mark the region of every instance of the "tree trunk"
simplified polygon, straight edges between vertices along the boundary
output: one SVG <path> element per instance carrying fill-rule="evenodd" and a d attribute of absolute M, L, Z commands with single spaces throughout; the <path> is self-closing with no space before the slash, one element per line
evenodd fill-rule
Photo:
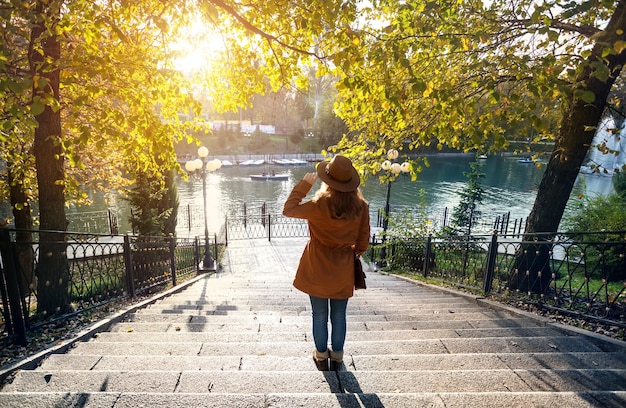
<path fill-rule="evenodd" d="M 29 203 L 31 199 L 24 190 L 23 185 L 14 176 L 11 163 L 7 163 L 7 181 L 10 187 L 10 201 L 17 231 L 15 240 L 16 239 L 20 286 L 23 297 L 29 295 L 35 284 L 33 270 L 34 262 L 34 251 L 32 245 L 32 234 L 33 222 L 31 210 Z"/>
<path fill-rule="evenodd" d="M 64 187 L 65 179 L 60 110 L 53 110 L 47 103 L 45 109 L 35 117 L 38 125 L 35 131 L 34 148 L 39 196 L 40 231 L 39 240 L 39 257 L 36 274 L 38 279 L 38 313 L 44 313 L 48 315 L 69 311 L 69 300 L 68 291 L 69 271 L 66 250 L 66 234 L 51 231 L 66 231 L 67 223 L 65 212 L 65 204 Z M 36 2 L 36 20 L 33 25 L 29 49 L 29 61 L 33 77 L 39 76 L 47 80 L 47 85 L 40 88 L 40 81 L 33 81 L 33 102 L 37 102 L 38 98 L 47 96 L 59 101 L 60 71 L 58 65 L 60 57 L 60 44 L 55 32 L 60 13 L 60 2 L 41 1 Z"/>
<path fill-rule="evenodd" d="M 548 233 L 537 242 L 523 244 L 517 253 L 514 269 L 510 277 L 509 288 L 538 293 L 544 293 L 551 279 L 549 260 L 551 246 L 549 242 L 558 228 L 581 166 L 591 144 L 605 107 L 612 86 L 626 60 L 626 51 L 606 57 L 611 74 L 605 82 L 598 79 L 592 64 L 602 60 L 603 51 L 605 47 L 613 48 L 614 42 L 626 40 L 626 9 L 620 1 L 606 29 L 598 39 L 589 58 L 584 62 L 585 66 L 574 84 L 575 89 L 591 92 L 595 95 L 594 102 L 588 103 L 579 98 L 573 97 L 563 117 L 554 148 L 539 186 L 537 196 L 527 222 L 524 239 L 527 242 L 536 239 L 531 233 Z"/>

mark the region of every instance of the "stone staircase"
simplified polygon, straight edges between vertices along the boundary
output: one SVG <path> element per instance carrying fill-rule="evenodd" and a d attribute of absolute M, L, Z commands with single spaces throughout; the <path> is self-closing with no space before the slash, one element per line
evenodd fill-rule
<path fill-rule="evenodd" d="M 318 372 L 312 360 L 311 318 L 308 298 L 290 285 L 304 242 L 295 238 L 275 241 L 246 241 L 230 243 L 224 264 L 224 272 L 200 278 L 180 292 L 161 298 L 146 307 L 129 314 L 89 340 L 76 343 L 67 353 L 50 355 L 37 369 L 19 371 L 0 393 L 0 407 L 316 407 L 543 407 L 557 404 L 569 407 L 626 407 L 626 348 L 623 343 L 566 329 L 535 318 L 449 291 L 437 290 L 391 276 L 368 272 L 368 290 L 360 291 L 348 303 L 348 333 L 342 372 Z"/>

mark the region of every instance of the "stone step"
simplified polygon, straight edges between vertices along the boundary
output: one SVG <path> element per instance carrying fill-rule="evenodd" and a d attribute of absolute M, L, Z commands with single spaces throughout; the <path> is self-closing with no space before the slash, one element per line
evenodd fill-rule
<path fill-rule="evenodd" d="M 280 326 L 264 331 L 239 331 L 236 326 L 229 325 L 227 331 L 212 332 L 208 329 L 201 332 L 177 331 L 170 333 L 166 336 L 160 336 L 152 332 L 121 331 L 100 333 L 97 337 L 100 341 L 109 342 L 168 342 L 214 342 L 223 341 L 227 342 L 236 341 L 242 342 L 305 341 L 311 336 L 309 327 L 302 327 L 292 330 L 280 330 Z M 348 340 L 352 343 L 356 341 L 377 341 L 460 338 L 511 337 L 515 336 L 534 337 L 556 336 L 563 335 L 559 330 L 547 327 L 532 327 L 528 328 L 452 329 L 402 330 L 367 331 L 363 330 L 349 333 Z"/>
<path fill-rule="evenodd" d="M 154 315 L 161 316 L 165 315 L 192 316 L 218 316 L 241 317 L 243 318 L 260 315 L 267 316 L 283 316 L 287 317 L 302 316 L 311 317 L 311 308 L 304 305 L 286 307 L 280 306 L 274 307 L 267 305 L 260 307 L 243 306 L 239 308 L 226 307 L 211 309 L 175 309 L 167 308 L 163 309 L 155 308 L 138 311 L 135 316 L 145 316 Z M 478 306 L 467 306 L 455 307 L 451 305 L 447 307 L 438 307 L 414 309 L 408 308 L 395 310 L 375 308 L 360 308 L 356 307 L 350 308 L 347 314 L 348 318 L 359 317 L 365 320 L 370 316 L 384 316 L 388 319 L 412 319 L 435 314 L 465 314 L 478 313 L 483 314 L 486 310 Z"/>
<path fill-rule="evenodd" d="M 301 323 L 311 320 L 310 312 L 304 310 L 298 315 L 290 315 L 277 311 L 267 311 L 239 314 L 226 312 L 202 315 L 195 314 L 157 313 L 137 313 L 129 314 L 125 320 L 133 322 L 159 322 L 214 323 L 250 323 L 254 322 L 277 323 Z M 431 311 L 416 312 L 411 314 L 392 314 L 382 315 L 372 314 L 362 315 L 348 314 L 348 320 L 365 322 L 386 321 L 448 320 L 482 320 L 497 319 L 503 315 L 483 309 L 483 311 L 469 312 Z"/>
<path fill-rule="evenodd" d="M 194 323 L 148 322 L 128 321 L 115 324 L 110 328 L 110 332 L 154 332 L 158 333 L 169 332 L 216 332 L 239 331 L 244 332 L 251 331 L 255 332 L 278 331 L 296 331 L 304 329 L 310 332 L 312 321 L 308 320 L 297 323 L 272 323 L 268 322 L 258 323 L 237 323 L 233 322 L 215 323 Z M 537 322 L 530 319 L 487 319 L 483 320 L 425 320 L 362 322 L 347 321 L 348 333 L 360 331 L 414 330 L 415 331 L 431 329 L 461 329 L 512 328 L 537 327 Z"/>
<path fill-rule="evenodd" d="M 348 337 L 345 352 L 352 355 L 384 355 L 391 354 L 408 355 L 412 354 L 499 353 L 597 352 L 610 350 L 602 350 L 593 343 L 583 338 L 567 336 L 553 337 L 532 338 L 516 337 L 459 338 L 381 341 L 351 341 Z M 290 342 L 252 342 L 230 341 L 208 342 L 181 342 L 175 341 L 134 343 L 122 342 L 101 342 L 95 340 L 79 343 L 73 348 L 72 353 L 83 354 L 114 355 L 237 355 L 245 354 L 276 355 L 308 356 L 312 349 L 312 341 Z"/>
<path fill-rule="evenodd" d="M 515 353 L 447 354 L 383 355 L 346 355 L 344 367 L 349 371 L 395 371 L 418 370 L 467 370 L 520 369 L 531 370 L 549 367 L 556 369 L 613 369 L 626 370 L 626 352 L 577 352 L 573 353 Z M 85 355 L 70 354 L 64 355 L 56 354 L 50 356 L 38 370 L 100 370 L 171 371 L 215 370 L 228 371 L 299 371 L 316 370 L 312 361 L 309 357 L 287 357 L 275 355 L 255 355 L 251 354 L 227 356 L 181 356 L 165 355 L 145 357 L 141 356 Z"/>
<path fill-rule="evenodd" d="M 40 370 L 20 372 L 12 382 L 5 387 L 5 392 L 98 392 L 195 393 L 237 393 L 250 394 L 265 393 L 426 393 L 447 392 L 453 389 L 457 392 L 576 392 L 581 390 L 590 391 L 626 391 L 626 370 L 607 369 L 603 370 L 549 369 L 521 370 L 447 370 L 375 371 L 348 371 L 330 372 L 308 371 L 134 371 L 64 371 Z"/>
<path fill-rule="evenodd" d="M 266 300 L 264 301 L 232 302 L 219 303 L 215 304 L 187 305 L 178 305 L 163 303 L 159 303 L 149 306 L 141 311 L 141 313 L 162 313 L 162 311 L 199 312 L 210 312 L 218 310 L 233 311 L 245 311 L 247 312 L 259 310 L 282 310 L 287 311 L 302 308 L 311 309 L 311 305 L 307 302 L 279 302 Z M 412 311 L 417 308 L 420 310 L 435 310 L 458 309 L 462 310 L 471 309 L 482 309 L 478 304 L 467 302 L 459 302 L 451 303 L 448 299 L 448 302 L 438 302 L 422 303 L 418 302 L 395 305 L 388 304 L 382 307 L 371 302 L 365 303 L 349 302 L 350 306 L 349 310 L 351 314 L 362 314 L 353 312 L 360 311 L 384 313 L 397 313 L 400 311 Z"/>
<path fill-rule="evenodd" d="M 295 408 L 408 407 L 423 406 L 444 407 L 565 406 L 569 407 L 626 406 L 626 349 L 623 344 L 555 326 L 546 320 L 492 305 L 491 309 L 470 296 L 422 286 L 392 276 L 368 272 L 368 290 L 356 292 L 348 306 L 348 331 L 342 372 L 318 372 L 312 360 L 311 312 L 308 297 L 291 286 L 301 251 L 290 240 L 277 243 L 252 241 L 230 244 L 225 255 L 225 272 L 210 275 L 125 317 L 88 341 L 75 343 L 65 354 L 52 354 L 35 369 L 19 371 L 0 393 L 0 407 L 78 406 L 103 407 L 170 406 Z"/>
<path fill-rule="evenodd" d="M 41 393 L 32 392 L 13 394 L 0 393 L 0 406 L 8 408 L 48 408 L 54 406 L 136 408 L 140 406 L 147 407 L 254 408 L 342 408 L 385 407 L 403 408 L 428 407 L 462 408 L 473 407 L 553 407 L 560 406 L 572 408 L 607 407 L 626 407 L 626 392 L 615 392 L 595 391 L 593 392 L 493 392 L 461 393 L 388 393 L 364 394 L 336 393 L 302 394 L 292 393 L 244 394 L 214 393 L 148 393 L 88 392 L 63 392 Z"/>
<path fill-rule="evenodd" d="M 179 307 L 229 304 L 277 304 L 292 303 L 296 304 L 300 303 L 309 304 L 308 297 L 300 292 L 296 292 L 286 295 L 278 291 L 273 291 L 271 297 L 267 297 L 267 290 L 258 291 L 258 293 L 246 293 L 243 296 L 238 289 L 231 289 L 239 291 L 236 296 L 224 294 L 220 295 L 219 294 L 207 291 L 191 296 L 184 292 L 178 294 L 175 298 L 169 297 L 155 302 L 155 305 L 170 305 Z M 442 303 L 461 303 L 474 304 L 474 301 L 460 297 L 454 297 L 431 293 L 418 294 L 410 292 L 404 295 L 391 299 L 383 293 L 376 295 L 369 294 L 365 295 L 361 295 L 357 292 L 350 300 L 350 304 L 359 304 L 376 303 L 380 300 L 386 299 L 385 305 L 398 306 L 402 306 L 407 304 L 420 305 Z M 228 289 L 220 289 L 221 292 Z"/>

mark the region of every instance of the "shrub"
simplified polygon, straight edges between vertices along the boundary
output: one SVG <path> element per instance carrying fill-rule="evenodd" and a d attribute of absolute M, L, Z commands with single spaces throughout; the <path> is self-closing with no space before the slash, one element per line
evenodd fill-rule
<path fill-rule="evenodd" d="M 616 193 L 606 196 L 598 196 L 591 198 L 581 197 L 572 210 L 569 216 L 564 219 L 564 224 L 566 231 L 581 242 L 598 241 L 597 235 L 576 235 L 575 233 L 587 232 L 626 231 L 626 196 Z M 590 267 L 589 269 L 597 271 L 601 276 L 594 276 L 598 278 L 604 278 L 610 281 L 626 279 L 626 258 L 625 253 L 626 243 L 622 234 L 616 233 L 610 233 L 602 236 L 602 240 L 607 242 L 607 244 L 600 242 L 593 245 L 585 245 L 585 254 L 586 262 Z M 608 244 L 608 242 L 617 242 L 617 244 Z"/>

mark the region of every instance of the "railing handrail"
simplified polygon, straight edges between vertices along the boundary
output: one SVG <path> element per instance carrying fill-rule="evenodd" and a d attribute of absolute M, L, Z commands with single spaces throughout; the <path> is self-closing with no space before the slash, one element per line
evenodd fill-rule
<path fill-rule="evenodd" d="M 0 265 L 0 288 L 2 292 L 2 316 L 6 333 L 15 333 L 20 343 L 26 342 L 25 330 L 31 330 L 39 325 L 65 318 L 124 297 L 130 297 L 160 285 L 177 285 L 180 278 L 201 272 L 199 262 L 205 249 L 204 239 L 168 236 L 149 236 L 100 234 L 66 231 L 30 230 L 3 227 L 1 241 L 3 250 Z M 216 259 L 220 253 L 216 237 L 212 235 L 213 249 Z M 53 310 L 39 309 L 55 302 L 62 307 Z M 45 262 L 40 262 L 41 252 L 45 247 L 46 252 Z M 59 284 L 47 285 L 42 279 L 50 279 Z M 21 311 L 17 315 L 9 315 L 6 311 Z M 45 242 L 39 239 L 39 234 L 46 234 Z M 34 323 L 35 316 L 41 323 Z M 4 282 L 13 282 L 8 286 Z"/>
<path fill-rule="evenodd" d="M 491 293 L 519 297 L 526 301 L 590 319 L 610 321 L 626 329 L 626 241 L 626 231 L 588 231 L 582 232 L 535 233 L 500 235 L 496 233 L 491 234 L 403 239 L 374 240 L 369 252 L 371 260 L 394 269 L 413 271 L 426 277 L 440 279 L 450 284 L 482 291 L 486 295 Z"/>

